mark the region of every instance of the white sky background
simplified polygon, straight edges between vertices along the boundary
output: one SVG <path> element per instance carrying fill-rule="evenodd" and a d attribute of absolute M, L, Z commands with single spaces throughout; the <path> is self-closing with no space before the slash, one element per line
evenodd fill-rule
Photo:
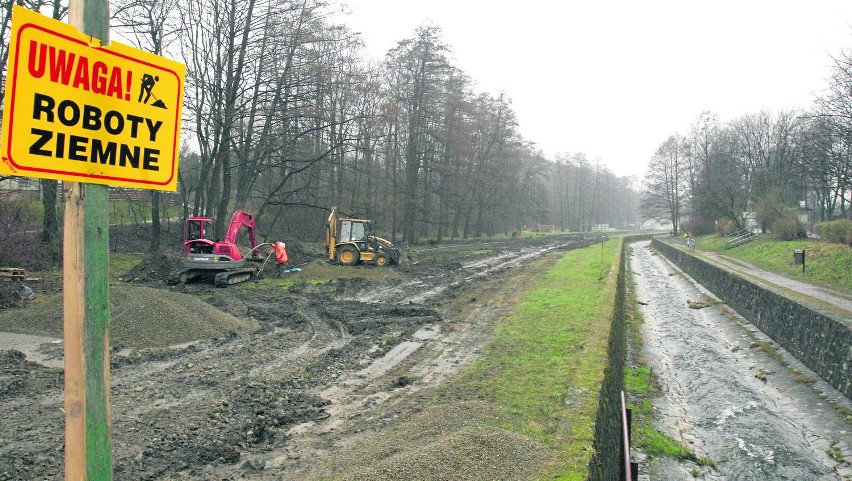
<path fill-rule="evenodd" d="M 342 21 L 363 35 L 368 55 L 378 60 L 401 39 L 414 37 L 416 27 L 429 23 L 441 27 L 445 43 L 451 47 L 455 64 L 477 83 L 476 90 L 496 95 L 503 90 L 511 100 L 524 138 L 536 143 L 549 159 L 561 152 L 585 152 L 590 159 L 600 158 L 616 175 L 643 175 L 648 161 L 662 141 L 677 131 L 685 135 L 702 110 L 711 110 L 724 122 L 756 112 L 810 107 L 815 94 L 825 88 L 832 56 L 852 47 L 852 0 L 769 1 L 765 0 L 672 0 L 606 1 L 528 0 L 517 2 L 470 0 L 348 0 L 350 14 Z"/>

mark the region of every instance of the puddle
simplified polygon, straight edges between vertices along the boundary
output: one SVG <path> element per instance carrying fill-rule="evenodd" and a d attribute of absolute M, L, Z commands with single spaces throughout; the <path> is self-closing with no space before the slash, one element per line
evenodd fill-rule
<path fill-rule="evenodd" d="M 5 332 L 0 332 L 0 350 L 17 350 L 23 353 L 28 361 L 34 362 L 47 367 L 56 368 L 64 368 L 62 340 L 57 338 Z"/>

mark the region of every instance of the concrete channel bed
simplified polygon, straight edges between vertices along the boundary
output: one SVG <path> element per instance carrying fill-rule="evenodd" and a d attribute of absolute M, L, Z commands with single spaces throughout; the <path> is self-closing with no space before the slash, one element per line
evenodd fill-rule
<path fill-rule="evenodd" d="M 736 274 L 655 238 L 651 245 L 679 268 L 732 307 L 791 354 L 848 398 L 852 399 L 852 320 L 830 313 L 822 313 L 765 286 L 759 285 Z"/>

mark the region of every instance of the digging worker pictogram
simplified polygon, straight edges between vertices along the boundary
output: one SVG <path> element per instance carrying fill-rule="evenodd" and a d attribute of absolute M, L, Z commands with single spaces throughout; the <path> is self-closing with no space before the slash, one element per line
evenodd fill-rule
<path fill-rule="evenodd" d="M 147 104 L 150 99 L 152 95 L 152 90 L 154 86 L 159 80 L 159 76 L 153 76 L 149 74 L 144 74 L 142 79 L 141 84 L 138 102 Z"/>

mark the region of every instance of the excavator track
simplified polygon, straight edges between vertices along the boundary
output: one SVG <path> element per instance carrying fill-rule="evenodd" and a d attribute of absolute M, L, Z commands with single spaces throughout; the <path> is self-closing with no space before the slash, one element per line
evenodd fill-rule
<path fill-rule="evenodd" d="M 168 276 L 166 281 L 168 285 L 185 284 L 198 276 L 199 272 L 189 269 L 190 270 L 184 269 L 170 272 Z"/>
<path fill-rule="evenodd" d="M 215 275 L 214 284 L 217 287 L 225 287 L 250 280 L 256 272 L 256 269 L 252 268 L 241 268 L 243 269 L 238 269 L 221 272 Z"/>

